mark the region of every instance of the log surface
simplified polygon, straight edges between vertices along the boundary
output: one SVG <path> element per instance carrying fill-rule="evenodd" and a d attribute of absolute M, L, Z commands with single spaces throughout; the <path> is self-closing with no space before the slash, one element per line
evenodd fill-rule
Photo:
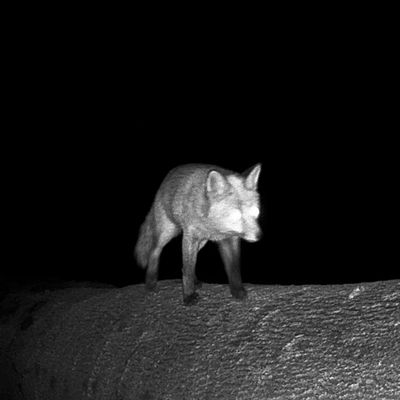
<path fill-rule="evenodd" d="M 197 306 L 183 307 L 180 281 L 163 281 L 156 292 L 147 294 L 143 285 L 135 285 L 122 288 L 75 288 L 36 292 L 26 291 L 7 295 L 1 302 L 0 337 L 0 398 L 15 400 L 55 399 L 139 400 L 174 399 L 258 399 L 400 399 L 400 281 L 395 281 L 325 286 L 271 286 L 247 285 L 249 298 L 243 302 L 231 299 L 227 285 L 204 285 L 199 291 L 201 298 Z"/>

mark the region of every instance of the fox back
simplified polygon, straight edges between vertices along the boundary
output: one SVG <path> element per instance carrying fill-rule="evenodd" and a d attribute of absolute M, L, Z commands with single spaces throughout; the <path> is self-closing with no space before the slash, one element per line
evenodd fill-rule
<path fill-rule="evenodd" d="M 174 168 L 168 173 L 157 192 L 153 205 L 141 228 L 135 250 L 137 261 L 142 267 L 147 268 L 146 283 L 148 289 L 154 289 L 157 280 L 159 256 L 163 247 L 174 237 L 183 231 L 183 293 L 185 305 L 197 302 L 198 296 L 195 292 L 195 268 L 197 253 L 209 239 L 218 243 L 229 281 L 232 295 L 238 298 L 245 298 L 245 291 L 241 282 L 239 261 L 240 255 L 240 238 L 252 242 L 258 241 L 262 233 L 257 221 L 260 209 L 257 185 L 262 165 L 258 164 L 247 173 L 239 174 L 213 165 L 197 164 L 188 164 Z"/>

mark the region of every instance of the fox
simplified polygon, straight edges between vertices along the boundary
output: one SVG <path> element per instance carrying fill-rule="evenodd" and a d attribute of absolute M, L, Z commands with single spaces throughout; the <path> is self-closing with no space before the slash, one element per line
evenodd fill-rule
<path fill-rule="evenodd" d="M 162 250 L 171 239 L 182 233 L 182 279 L 183 305 L 195 305 L 200 300 L 196 288 L 201 285 L 195 274 L 197 255 L 208 241 L 216 242 L 227 274 L 231 295 L 237 299 L 243 299 L 248 295 L 242 283 L 240 264 L 240 239 L 256 243 L 261 237 L 262 233 L 258 220 L 260 213 L 260 198 L 258 190 L 258 182 L 261 169 L 261 162 L 241 174 L 214 165 L 204 164 L 186 164 L 175 167 L 167 174 L 156 193 L 152 206 L 140 228 L 134 252 L 138 265 L 146 270 L 145 277 L 146 290 L 155 290 L 158 278 L 159 260 Z"/>

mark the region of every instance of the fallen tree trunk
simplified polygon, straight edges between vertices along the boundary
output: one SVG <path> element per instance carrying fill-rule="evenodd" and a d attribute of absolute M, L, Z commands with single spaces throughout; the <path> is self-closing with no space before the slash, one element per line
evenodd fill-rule
<path fill-rule="evenodd" d="M 243 302 L 232 300 L 225 285 L 204 285 L 199 291 L 201 299 L 197 305 L 189 307 L 182 306 L 181 285 L 179 281 L 163 281 L 156 293 L 146 293 L 143 284 L 117 289 L 82 288 L 9 294 L 1 303 L 0 342 L 0 398 L 18 400 L 44 399 L 65 400 L 93 399 L 106 400 L 140 399 L 145 400 L 168 399 L 400 399 L 400 281 L 395 281 L 327 286 L 264 286 L 248 285 L 248 299 Z"/>

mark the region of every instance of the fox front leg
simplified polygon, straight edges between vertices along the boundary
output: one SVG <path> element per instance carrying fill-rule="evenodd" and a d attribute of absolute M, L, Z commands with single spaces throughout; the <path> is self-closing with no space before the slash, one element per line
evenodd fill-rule
<path fill-rule="evenodd" d="M 197 255 L 200 250 L 206 242 L 205 240 L 200 240 L 194 237 L 188 233 L 184 232 L 183 236 L 182 247 L 183 262 L 182 273 L 183 295 L 183 301 L 185 305 L 192 305 L 197 303 L 199 299 L 199 295 L 195 291 L 197 280 L 195 273 L 195 269 L 197 257 Z"/>
<path fill-rule="evenodd" d="M 230 289 L 231 293 L 234 298 L 242 299 L 246 297 L 246 292 L 243 286 L 241 277 L 240 264 L 240 239 L 237 237 L 231 237 L 218 242 L 220 253 L 223 261 L 230 285 Z"/>

